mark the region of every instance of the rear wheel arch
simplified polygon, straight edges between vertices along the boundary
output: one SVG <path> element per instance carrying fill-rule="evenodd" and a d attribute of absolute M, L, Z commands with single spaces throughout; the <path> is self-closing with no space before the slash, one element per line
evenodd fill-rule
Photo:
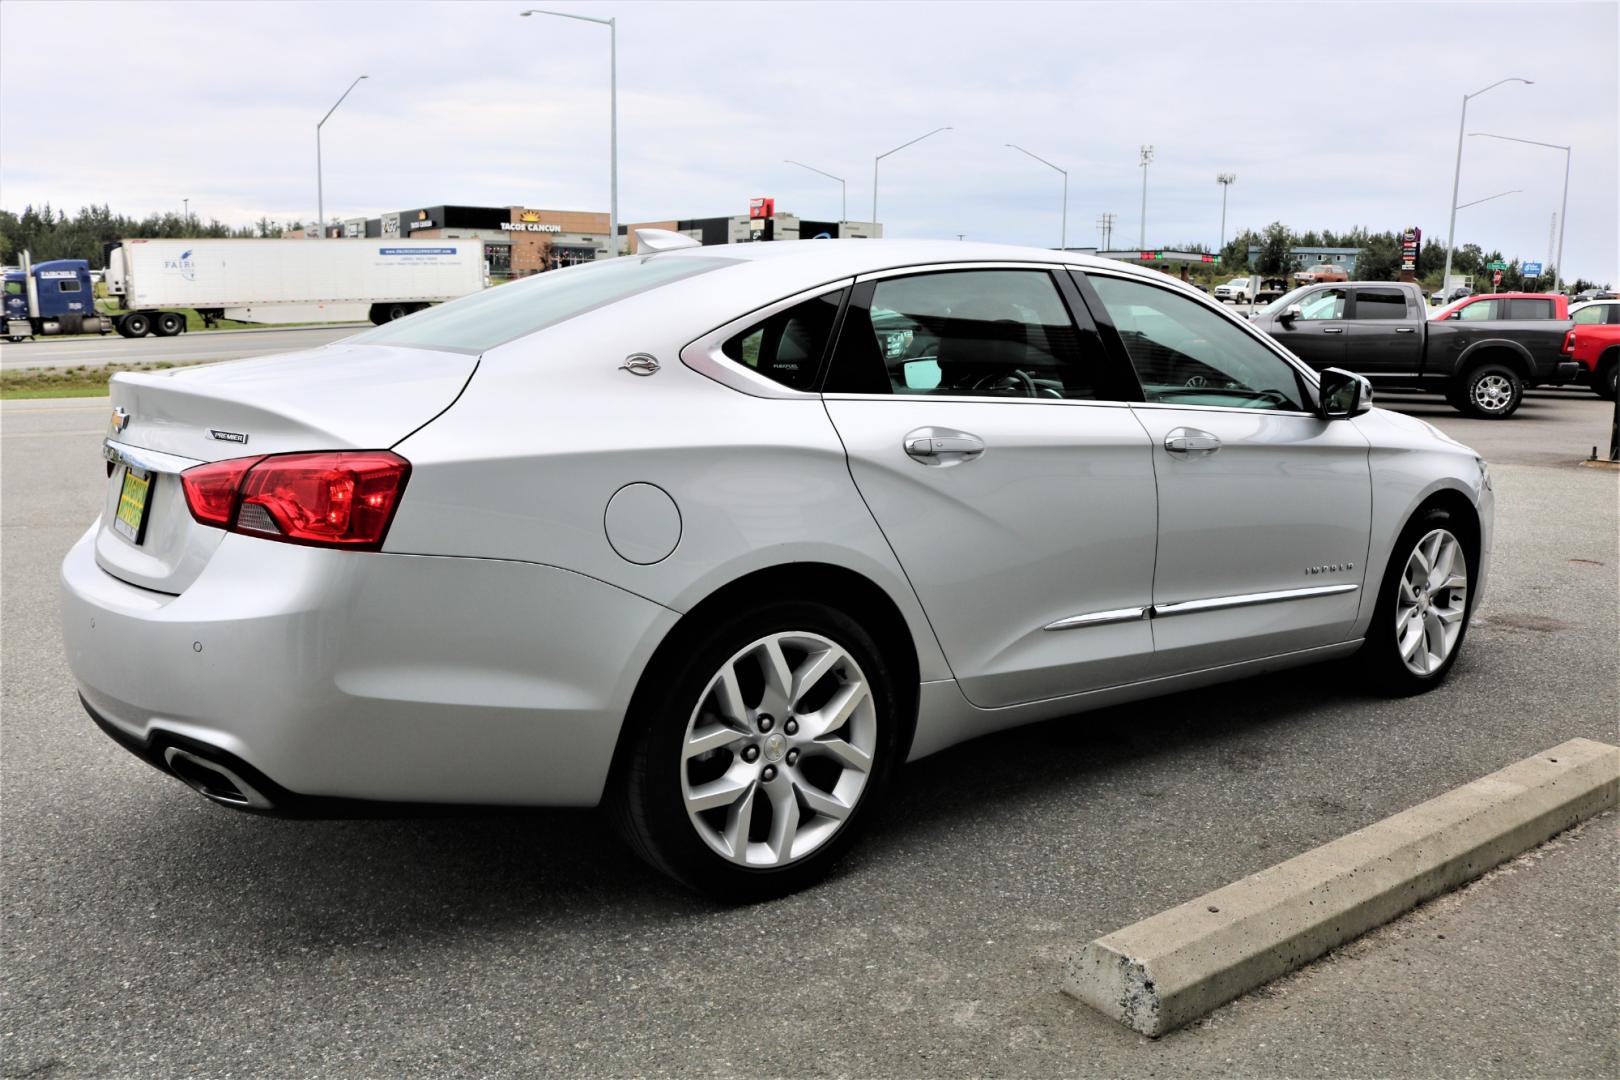
<path fill-rule="evenodd" d="M 1528 356 L 1521 351 L 1500 343 L 1493 343 L 1476 347 L 1464 353 L 1460 360 L 1457 371 L 1458 378 L 1465 378 L 1475 370 L 1488 364 L 1500 364 L 1510 368 L 1526 385 L 1533 380 L 1533 366 Z"/>
<path fill-rule="evenodd" d="M 879 585 L 858 572 L 831 564 L 806 562 L 779 565 L 755 570 L 723 585 L 686 612 L 663 637 L 639 677 L 618 736 L 606 789 L 611 792 L 626 763 L 627 752 L 634 739 L 634 718 L 645 714 L 651 695 L 664 685 L 664 676 L 700 632 L 755 606 L 786 601 L 807 601 L 830 606 L 861 623 L 883 651 L 883 658 L 892 668 L 903 731 L 899 733 L 897 762 L 903 762 L 909 754 L 917 718 L 919 659 L 910 629 L 898 605 Z"/>

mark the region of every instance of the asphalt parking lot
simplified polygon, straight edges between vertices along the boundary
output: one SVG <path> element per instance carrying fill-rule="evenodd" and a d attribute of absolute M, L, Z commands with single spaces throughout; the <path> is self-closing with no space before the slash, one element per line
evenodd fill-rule
<path fill-rule="evenodd" d="M 98 453 L 106 406 L 95 400 L 8 403 L 0 412 L 0 603 L 4 627 L 0 738 L 0 891 L 4 914 L 0 1063 L 5 1076 L 692 1075 L 1614 1076 L 1620 1068 L 1618 818 L 1611 813 L 1182 1031 L 1152 1042 L 1111 1024 L 1057 991 L 1063 960 L 1083 942 L 1344 834 L 1576 735 L 1616 742 L 1620 475 L 1575 464 L 1607 436 L 1611 406 L 1582 391 L 1540 391 L 1508 422 L 1465 421 L 1436 399 L 1386 398 L 1471 444 L 1491 462 L 1498 501 L 1494 576 L 1450 682 L 1425 697 L 1394 702 L 1363 693 L 1346 667 L 1317 667 L 1079 716 L 980 740 L 908 767 L 887 813 L 829 883 L 781 902 L 721 909 L 670 886 L 628 856 L 594 813 L 556 812 L 325 822 L 261 820 L 214 807 L 112 745 L 80 711 L 61 652 L 54 589 L 59 559 L 96 513 L 106 477 Z"/>

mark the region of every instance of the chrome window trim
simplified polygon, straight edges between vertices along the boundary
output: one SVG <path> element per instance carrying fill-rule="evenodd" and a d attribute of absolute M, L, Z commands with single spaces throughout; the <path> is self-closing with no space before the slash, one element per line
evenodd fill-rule
<path fill-rule="evenodd" d="M 1138 283 L 1163 290 L 1182 297 L 1202 301 L 1206 307 L 1218 312 L 1231 323 L 1257 340 L 1306 379 L 1314 393 L 1320 394 L 1320 378 L 1318 373 L 1283 347 L 1280 342 L 1254 327 L 1250 321 L 1238 319 L 1208 296 L 1195 290 L 1172 291 L 1164 285 L 1134 274 L 1119 273 L 1109 268 L 1092 269 L 1084 266 L 1069 267 L 1088 276 L 1105 276 Z M 1347 322 L 1351 320 L 1337 320 Z"/>
<path fill-rule="evenodd" d="M 108 438 L 104 442 L 102 456 L 109 462 L 160 473 L 177 474 L 203 462 L 197 460 L 137 447 Z"/>
<path fill-rule="evenodd" d="M 833 392 L 820 395 L 828 401 L 873 401 L 894 402 L 909 401 L 934 403 L 959 402 L 988 403 L 1023 406 L 1097 406 L 1119 408 L 1128 408 L 1137 403 L 1114 399 L 1005 397 L 1001 396 L 977 396 L 923 393 L 915 394 L 889 394 Z"/>
<path fill-rule="evenodd" d="M 1360 586 L 1354 583 L 1342 583 L 1298 589 L 1283 590 L 1209 598 L 1153 605 L 1152 611 L 1153 617 L 1164 617 L 1320 597 L 1342 594 L 1358 590 Z"/>
<path fill-rule="evenodd" d="M 1183 404 L 1168 402 L 1131 402 L 1131 408 L 1191 410 L 1226 413 L 1236 413 L 1254 416 L 1283 417 L 1299 417 L 1317 420 L 1322 420 L 1316 413 L 1294 410 L 1273 410 L 1226 406 Z"/>
<path fill-rule="evenodd" d="M 797 390 L 762 375 L 725 355 L 721 346 L 732 336 L 790 307 L 851 287 L 857 279 L 846 277 L 809 288 L 748 312 L 699 337 L 682 348 L 678 355 L 686 367 L 716 382 L 752 397 L 791 400 L 819 400 L 821 395 L 812 390 Z"/>
<path fill-rule="evenodd" d="M 1092 626 L 1113 624 L 1143 620 L 1149 617 L 1149 607 L 1133 607 L 1075 615 L 1055 621 L 1042 628 L 1047 631 L 1061 631 Z"/>
<path fill-rule="evenodd" d="M 1020 261 L 1004 260 L 968 262 L 924 263 L 865 272 L 856 276 L 855 281 L 859 283 L 899 276 L 909 276 L 932 273 L 971 270 L 1014 270 L 1055 272 L 1066 269 L 1066 265 L 1057 261 L 1038 260 Z"/>

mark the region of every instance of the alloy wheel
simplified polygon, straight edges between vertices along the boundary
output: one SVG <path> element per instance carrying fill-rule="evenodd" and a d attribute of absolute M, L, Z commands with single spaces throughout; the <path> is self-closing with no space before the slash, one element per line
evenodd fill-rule
<path fill-rule="evenodd" d="M 1466 557 L 1456 536 L 1444 529 L 1434 529 L 1418 540 L 1396 585 L 1395 630 L 1397 648 L 1406 667 L 1415 674 L 1426 677 L 1442 667 L 1457 645 L 1466 615 L 1468 582 Z"/>
<path fill-rule="evenodd" d="M 1476 406 L 1486 412 L 1495 413 L 1504 411 L 1513 401 L 1513 388 L 1509 379 L 1502 375 L 1491 373 L 1480 378 L 1473 386 L 1472 394 Z"/>
<path fill-rule="evenodd" d="M 878 740 L 877 709 L 867 678 L 851 654 L 835 642 L 814 632 L 790 631 L 764 636 L 733 655 L 709 681 L 689 719 L 681 750 L 681 792 L 690 822 L 709 848 L 732 863 L 753 868 L 781 867 L 804 858 L 830 840 L 852 814 L 870 777 Z"/>

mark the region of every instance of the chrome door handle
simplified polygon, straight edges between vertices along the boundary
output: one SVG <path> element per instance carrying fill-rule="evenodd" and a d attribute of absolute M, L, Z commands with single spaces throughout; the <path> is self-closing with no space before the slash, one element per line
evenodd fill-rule
<path fill-rule="evenodd" d="M 1410 334 L 1415 333 L 1415 327 L 1398 327 L 1394 332 L 1401 334 Z"/>
<path fill-rule="evenodd" d="M 1341 327 L 1326 327 L 1322 329 L 1324 334 L 1342 334 L 1345 330 Z"/>
<path fill-rule="evenodd" d="M 910 456 L 926 464 L 945 464 L 963 460 L 970 460 L 983 452 L 985 445 L 982 439 L 969 433 L 937 428 L 921 428 L 908 433 L 903 441 L 905 452 Z"/>
<path fill-rule="evenodd" d="M 1212 454 L 1222 446 L 1220 439 L 1212 433 L 1199 429 L 1187 427 L 1179 427 L 1170 431 L 1165 437 L 1164 446 L 1168 452 L 1193 456 Z"/>

